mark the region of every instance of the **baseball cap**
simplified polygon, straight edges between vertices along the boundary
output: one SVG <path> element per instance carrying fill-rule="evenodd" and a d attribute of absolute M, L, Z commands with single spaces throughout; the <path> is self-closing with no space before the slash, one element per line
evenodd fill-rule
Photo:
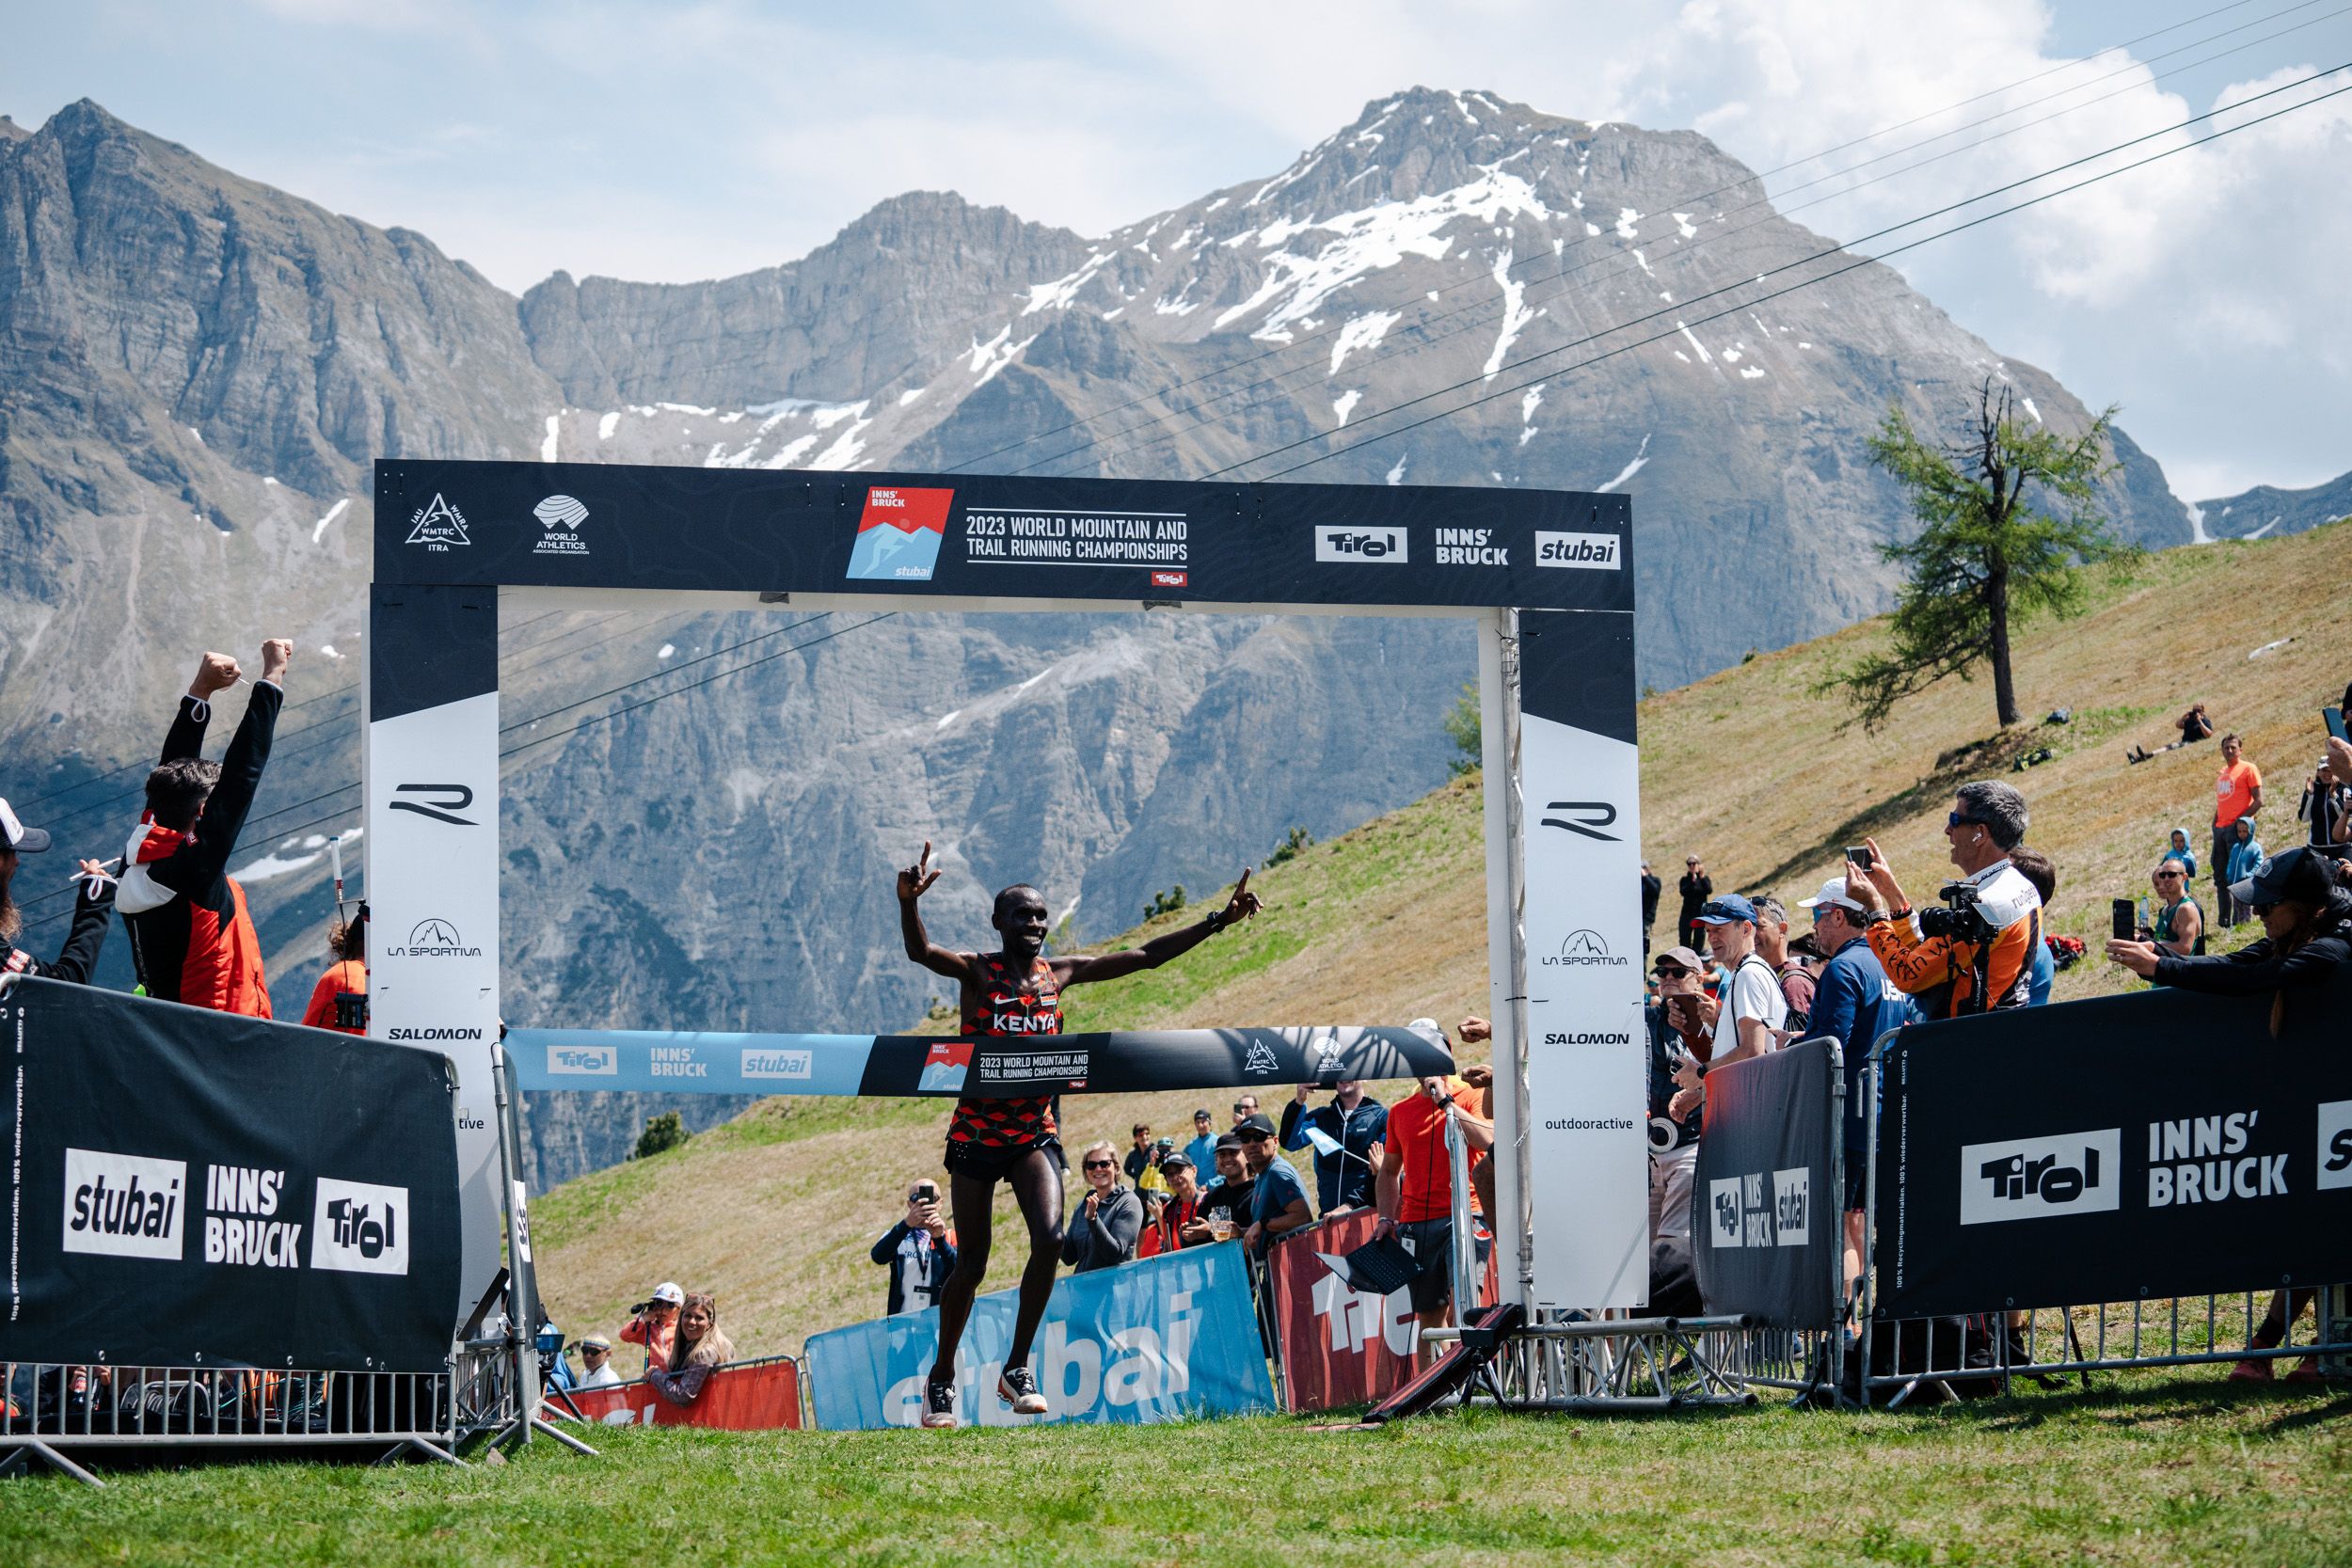
<path fill-rule="evenodd" d="M 1849 896 L 1847 879 L 1843 877 L 1835 877 L 1824 881 L 1816 896 L 1799 900 L 1799 908 L 1815 909 L 1824 905 L 1831 905 L 1857 912 L 1865 912 L 1864 906 Z"/>
<path fill-rule="evenodd" d="M 579 1342 L 580 1348 L 611 1351 L 612 1343 L 608 1337 L 600 1333 L 592 1333 L 583 1337 Z"/>
<path fill-rule="evenodd" d="M 2228 891 L 2232 899 L 2242 904 L 2261 906 L 2274 905 L 2286 899 L 2289 880 L 2304 856 L 2315 851 L 2297 846 L 2265 861 L 2249 876 L 2232 884 Z"/>
<path fill-rule="evenodd" d="M 1746 897 L 1734 894 L 1708 899 L 1696 918 L 1698 923 L 1709 925 L 1724 925 L 1740 922 L 1755 923 L 1756 910 Z"/>
<path fill-rule="evenodd" d="M 1253 1114 L 1237 1124 L 1234 1130 L 1234 1136 L 1244 1140 L 1257 1138 L 1271 1139 L 1276 1136 L 1276 1131 L 1270 1120 L 1262 1114 Z"/>
<path fill-rule="evenodd" d="M 651 1300 L 674 1305 L 683 1305 L 684 1293 L 680 1286 L 674 1282 L 666 1281 L 657 1286 L 651 1294 Z"/>
<path fill-rule="evenodd" d="M 37 853 L 48 850 L 51 846 L 51 838 L 47 832 L 24 826 L 5 799 L 0 797 L 0 837 L 5 837 L 7 848 L 18 853 Z"/>
<path fill-rule="evenodd" d="M 1701 857 L 1695 854 L 1686 855 L 1686 864 L 1695 864 L 1700 863 Z"/>
<path fill-rule="evenodd" d="M 1161 1161 L 1161 1168 L 1164 1173 L 1180 1167 L 1189 1170 L 1194 1168 L 1192 1161 L 1181 1152 L 1171 1152 Z"/>
<path fill-rule="evenodd" d="M 1443 1042 L 1447 1037 L 1442 1028 L 1433 1017 L 1420 1017 L 1410 1022 L 1406 1027 L 1411 1031 Z"/>
<path fill-rule="evenodd" d="M 1705 974 L 1708 967 L 1690 947 L 1678 945 L 1660 952 L 1655 958 L 1652 968 L 1669 962 L 1674 962 L 1693 973 Z"/>
<path fill-rule="evenodd" d="M 1216 1151 L 1238 1150 L 1241 1146 L 1241 1138 L 1233 1132 L 1219 1135 L 1216 1142 L 1215 1148 Z"/>

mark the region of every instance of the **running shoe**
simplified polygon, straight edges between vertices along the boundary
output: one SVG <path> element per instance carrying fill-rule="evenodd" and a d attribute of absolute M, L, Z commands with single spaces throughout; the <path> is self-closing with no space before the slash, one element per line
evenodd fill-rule
<path fill-rule="evenodd" d="M 1033 1371 L 1026 1365 L 1006 1368 L 1001 1374 L 997 1391 L 1000 1399 L 1008 1402 L 1016 1416 L 1044 1415 L 1048 1408 L 1047 1402 L 1040 1390 Z"/>
<path fill-rule="evenodd" d="M 2267 1358 L 2250 1358 L 2239 1361 L 2229 1373 L 2229 1381 L 2265 1384 L 2272 1382 L 2275 1374 L 2272 1359 Z"/>
<path fill-rule="evenodd" d="M 955 1408 L 955 1385 L 952 1380 L 946 1382 L 926 1382 L 925 1410 L 920 1423 L 926 1429 L 947 1429 L 957 1426 Z"/>

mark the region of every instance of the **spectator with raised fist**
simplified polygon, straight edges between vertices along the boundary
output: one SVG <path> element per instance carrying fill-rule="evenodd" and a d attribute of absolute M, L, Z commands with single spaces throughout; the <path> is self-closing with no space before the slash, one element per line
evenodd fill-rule
<path fill-rule="evenodd" d="M 0 798 L 0 973 L 22 974 L 87 985 L 103 945 L 114 895 L 114 881 L 97 861 L 80 862 L 75 904 L 69 931 L 55 963 L 46 963 L 11 945 L 23 929 L 22 912 L 10 891 L 23 855 L 47 852 L 52 844 L 48 832 L 22 824 L 6 800 Z"/>

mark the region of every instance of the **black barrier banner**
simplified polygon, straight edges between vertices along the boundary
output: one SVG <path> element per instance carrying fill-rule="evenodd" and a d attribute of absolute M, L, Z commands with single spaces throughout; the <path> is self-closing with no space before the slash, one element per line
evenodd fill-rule
<path fill-rule="evenodd" d="M 618 465 L 461 462 L 400 459 L 376 464 L 375 581 L 898 596 L 1208 604 L 1540 608 L 1630 611 L 1633 589 L 1629 501 L 1623 496 L 1495 487 L 1260 484 L 997 476 L 703 470 Z"/>
<path fill-rule="evenodd" d="M 8 1053 L 14 1155 L 8 1223 L 11 1263 L 0 1360 L 413 1372 L 445 1370 L 458 1290 L 459 1239 L 452 1074 L 446 1057 L 407 1048 L 46 980 L 20 980 L 0 997 L 0 1044 Z"/>
<path fill-rule="evenodd" d="M 1696 1159 L 1692 1223 L 1694 1261 L 1700 1291 L 1710 1314 L 1746 1314 L 1775 1327 L 1800 1330 L 1834 1327 L 1841 1316 L 1841 1201 L 1836 1177 L 1840 1118 L 1836 1097 L 1843 1085 L 1834 1039 L 1824 1037 L 1714 1069 L 1706 1075 L 1706 1113 Z"/>
<path fill-rule="evenodd" d="M 2332 1283 L 2352 1278 L 2352 969 L 2340 971 L 2328 986 L 2288 993 L 2281 1034 L 2271 1036 L 2272 996 L 2216 998 L 2169 989 L 1912 1026 L 1887 1046 L 1878 1149 L 1876 1316 L 1895 1319 Z"/>
<path fill-rule="evenodd" d="M 1116 1093 L 1418 1078 L 1453 1072 L 1454 1059 L 1440 1041 L 1405 1028 L 1351 1026 L 1124 1031 L 1022 1037 L 946 1038 L 930 1037 L 510 1029 L 504 1042 L 523 1090 L 637 1090 L 675 1093 L 914 1096 L 992 1099 L 1053 1094 Z"/>

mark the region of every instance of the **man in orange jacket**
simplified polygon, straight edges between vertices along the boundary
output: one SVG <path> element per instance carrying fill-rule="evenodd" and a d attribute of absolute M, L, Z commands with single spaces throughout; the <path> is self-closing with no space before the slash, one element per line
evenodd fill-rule
<path fill-rule="evenodd" d="M 1980 781 L 1961 786 L 1946 830 L 1952 863 L 1963 874 L 1947 908 L 1916 911 L 1874 841 L 1865 840 L 1873 863 L 1867 868 L 1849 863 L 1848 891 L 1864 907 L 1869 945 L 1896 988 L 1915 998 L 1931 1020 L 2027 1005 L 2034 950 L 2042 942 L 2040 897 L 2031 884 L 2009 861 L 2009 852 L 2023 841 L 2028 822 L 2027 805 L 2019 791 L 2004 784 Z"/>

